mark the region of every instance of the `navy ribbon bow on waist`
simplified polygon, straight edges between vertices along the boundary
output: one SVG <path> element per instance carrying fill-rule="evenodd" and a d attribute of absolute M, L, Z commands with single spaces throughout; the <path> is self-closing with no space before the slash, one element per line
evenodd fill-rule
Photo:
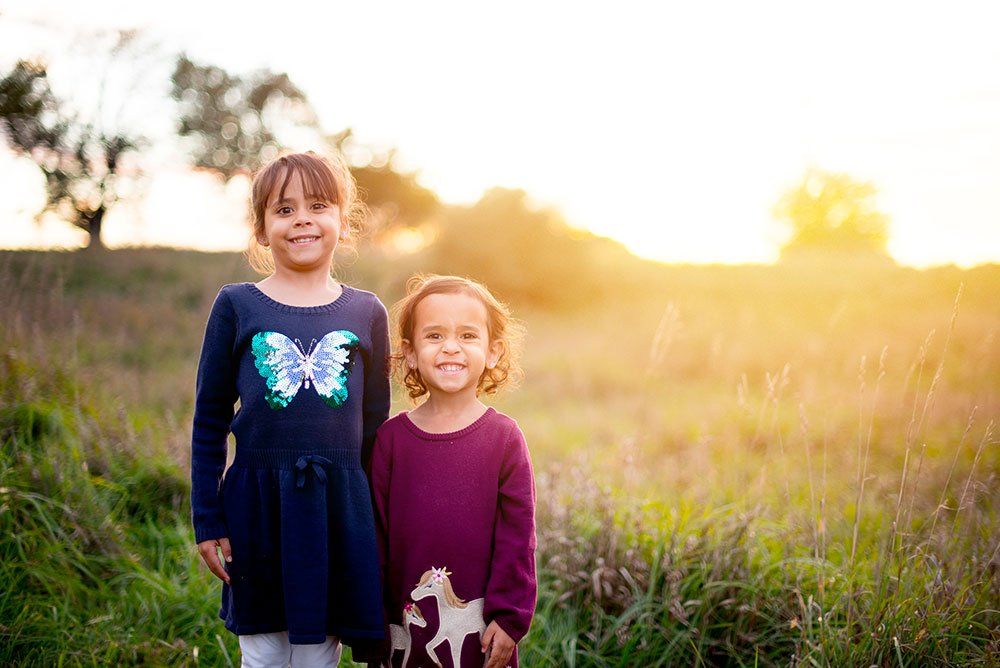
<path fill-rule="evenodd" d="M 332 461 L 320 455 L 304 455 L 299 457 L 295 464 L 296 474 L 296 487 L 300 488 L 304 487 L 306 477 L 309 469 L 313 471 L 318 481 L 325 485 L 327 477 L 322 465 L 332 465 Z"/>

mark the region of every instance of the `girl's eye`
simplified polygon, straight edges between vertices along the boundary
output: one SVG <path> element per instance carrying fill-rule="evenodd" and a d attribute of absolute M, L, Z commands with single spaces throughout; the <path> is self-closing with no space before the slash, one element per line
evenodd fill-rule
<path fill-rule="evenodd" d="M 317 202 L 313 205 L 315 209 L 317 207 L 321 208 L 327 208 L 327 205 L 323 202 Z"/>
<path fill-rule="evenodd" d="M 467 339 L 473 339 L 477 338 L 477 335 L 473 333 L 467 333 L 462 336 Z"/>
<path fill-rule="evenodd" d="M 282 206 L 276 211 L 280 215 L 288 215 L 291 211 L 291 207 L 286 206 Z"/>

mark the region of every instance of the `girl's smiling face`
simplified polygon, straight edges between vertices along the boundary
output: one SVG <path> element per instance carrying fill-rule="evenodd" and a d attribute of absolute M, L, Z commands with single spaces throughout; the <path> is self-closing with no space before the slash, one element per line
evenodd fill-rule
<path fill-rule="evenodd" d="M 485 305 L 474 296 L 464 293 L 435 293 L 423 298 L 414 309 L 412 339 L 402 340 L 404 355 L 410 368 L 416 368 L 432 394 L 436 392 L 449 394 L 470 393 L 474 398 L 481 377 L 486 367 L 495 365 L 500 355 L 502 346 L 500 342 L 490 343 L 488 317 Z"/>
<path fill-rule="evenodd" d="M 257 237 L 260 244 L 270 247 L 276 266 L 302 271 L 314 269 L 318 266 L 329 266 L 339 241 L 344 239 L 347 227 L 342 224 L 340 208 L 321 195 L 305 192 L 300 174 L 294 173 L 282 195 L 276 186 L 270 195 L 265 209 L 263 235 Z M 284 182 L 283 176 L 278 182 Z"/>

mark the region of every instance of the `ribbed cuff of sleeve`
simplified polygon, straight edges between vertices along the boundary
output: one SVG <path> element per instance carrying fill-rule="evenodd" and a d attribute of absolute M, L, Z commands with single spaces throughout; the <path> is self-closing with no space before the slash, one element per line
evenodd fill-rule
<path fill-rule="evenodd" d="M 228 530 L 224 522 L 210 522 L 200 524 L 195 527 L 195 542 L 200 543 L 207 540 L 212 540 L 228 536 Z"/>

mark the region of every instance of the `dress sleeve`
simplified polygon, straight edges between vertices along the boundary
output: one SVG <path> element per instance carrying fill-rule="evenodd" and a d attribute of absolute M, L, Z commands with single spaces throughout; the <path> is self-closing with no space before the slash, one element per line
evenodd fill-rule
<path fill-rule="evenodd" d="M 191 507 L 196 542 L 228 536 L 220 492 L 220 484 L 227 457 L 228 438 L 237 395 L 234 352 L 237 329 L 236 316 L 227 294 L 221 289 L 213 305 L 207 324 L 197 374 L 192 439 L 191 482 Z"/>
<path fill-rule="evenodd" d="M 387 420 L 390 407 L 389 356 L 388 315 L 384 305 L 376 298 L 373 305 L 370 336 L 371 344 L 371 355 L 365 366 L 363 409 L 363 437 L 361 453 L 362 464 L 367 472 L 369 468 L 376 431 L 381 424 Z"/>
<path fill-rule="evenodd" d="M 532 467 L 526 442 L 520 429 L 515 427 L 507 445 L 500 475 L 497 513 L 494 531 L 494 550 L 484 604 L 484 617 L 487 622 L 495 621 L 515 642 L 519 642 L 528 631 L 536 602 L 537 586 L 535 568 L 536 535 L 535 530 L 535 493 Z"/>

